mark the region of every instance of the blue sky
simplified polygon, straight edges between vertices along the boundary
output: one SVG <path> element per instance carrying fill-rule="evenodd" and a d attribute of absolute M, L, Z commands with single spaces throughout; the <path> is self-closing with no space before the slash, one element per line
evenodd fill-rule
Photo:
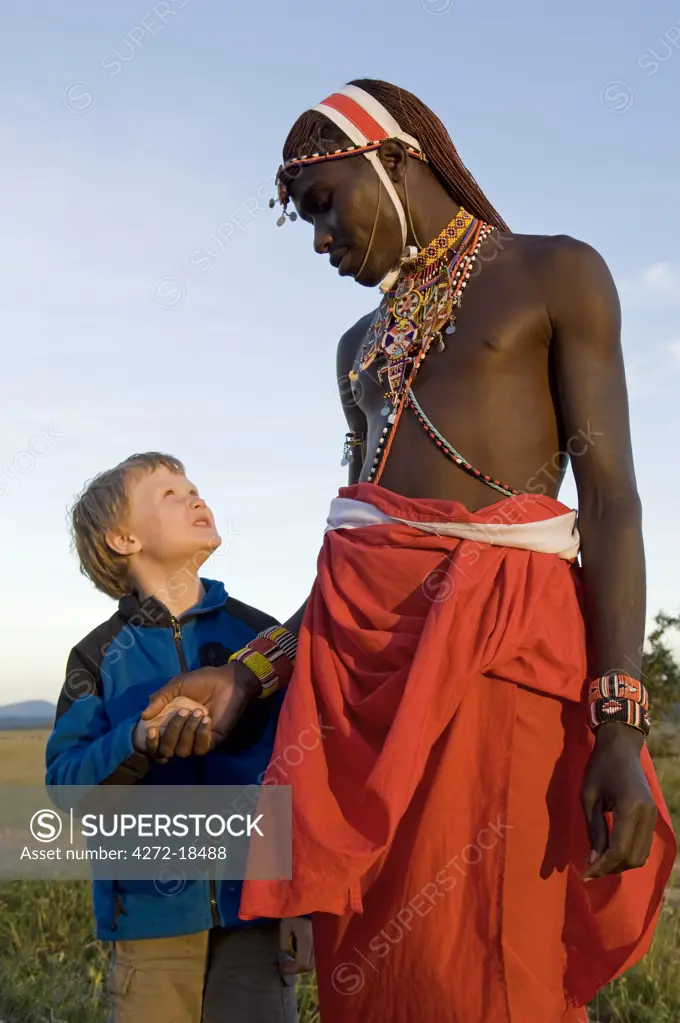
<path fill-rule="evenodd" d="M 3 538 L 0 701 L 57 697 L 68 649 L 115 608 L 81 576 L 69 547 L 66 511 L 88 478 L 137 450 L 162 449 L 181 457 L 216 513 L 226 543 L 205 569 L 238 597 L 285 617 L 303 601 L 311 584 L 329 501 L 346 477 L 340 463 L 344 421 L 333 382 L 336 341 L 349 324 L 375 305 L 376 294 L 339 278 L 311 250 L 311 231 L 299 222 L 277 230 L 267 204 L 284 134 L 299 113 L 354 76 L 386 78 L 416 93 L 442 117 L 468 167 L 514 231 L 579 236 L 603 252 L 620 290 L 638 480 L 644 504 L 650 614 L 680 607 L 677 451 L 680 440 L 680 284 L 677 103 L 680 92 L 680 6 L 660 0 L 547 5 L 536 0 L 391 0 L 233 4 L 217 0 L 120 0 L 114 5 L 40 2 L 5 11 L 0 46 L 0 192 L 3 198 L 0 287 L 4 362 L 0 439 L 0 520 Z M 576 500 L 571 485 L 561 495 L 568 504 Z"/>

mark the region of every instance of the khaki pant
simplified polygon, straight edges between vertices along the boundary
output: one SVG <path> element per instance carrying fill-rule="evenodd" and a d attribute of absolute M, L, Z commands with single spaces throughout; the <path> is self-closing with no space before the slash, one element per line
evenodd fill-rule
<path fill-rule="evenodd" d="M 112 1003 L 109 1023 L 257 1023 L 298 1023 L 295 978 L 280 973 L 279 927 L 278 923 L 231 929 L 219 928 L 193 935 L 169 938 L 115 942 L 107 986 Z"/>

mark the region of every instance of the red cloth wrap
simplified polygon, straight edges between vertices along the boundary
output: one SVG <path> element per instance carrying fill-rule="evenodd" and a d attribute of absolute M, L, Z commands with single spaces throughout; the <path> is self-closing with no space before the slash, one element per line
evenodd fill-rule
<path fill-rule="evenodd" d="M 580 1023 L 596 991 L 643 956 L 649 946 L 677 849 L 668 813 L 646 746 L 641 760 L 660 813 L 651 854 L 644 868 L 586 883 L 581 880 L 590 846 L 578 794 L 593 738 L 588 726 L 587 669 L 577 566 L 556 556 L 425 534 L 398 523 L 327 532 L 298 644 L 295 672 L 285 700 L 266 783 L 293 785 L 293 878 L 285 881 L 245 881 L 241 918 L 296 916 L 313 912 L 322 1023 Z M 570 511 L 554 499 L 536 495 L 507 498 L 474 514 L 455 502 L 407 499 L 368 483 L 342 489 L 339 495 L 369 502 L 389 515 L 416 521 L 531 522 Z"/>

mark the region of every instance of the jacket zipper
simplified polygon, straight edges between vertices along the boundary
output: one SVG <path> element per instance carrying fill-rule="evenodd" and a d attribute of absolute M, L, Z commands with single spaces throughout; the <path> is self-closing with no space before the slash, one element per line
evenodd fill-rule
<path fill-rule="evenodd" d="M 220 927 L 221 925 L 219 910 L 217 904 L 216 891 L 216 887 L 214 879 L 209 879 L 210 893 L 211 914 L 214 927 Z"/>
<path fill-rule="evenodd" d="M 171 615 L 173 631 L 173 638 L 176 650 L 178 655 L 181 671 L 189 673 L 189 669 L 183 649 L 182 644 L 181 625 L 180 621 Z M 214 879 L 210 879 L 209 884 L 211 917 L 213 922 L 213 926 L 219 927 L 221 924 L 216 894 L 216 887 Z M 203 764 L 199 756 L 196 762 L 198 781 L 200 785 L 203 781 Z"/>
<path fill-rule="evenodd" d="M 180 668 L 182 672 L 188 672 L 189 668 L 186 660 L 182 646 L 181 625 L 178 619 L 171 615 L 171 619 L 173 630 L 173 637 L 176 650 L 179 658 Z"/>

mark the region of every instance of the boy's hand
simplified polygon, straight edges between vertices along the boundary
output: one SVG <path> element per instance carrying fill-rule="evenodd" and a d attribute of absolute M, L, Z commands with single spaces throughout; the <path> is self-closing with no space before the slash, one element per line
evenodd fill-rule
<path fill-rule="evenodd" d="M 314 953 L 312 923 L 309 919 L 299 917 L 295 918 L 283 918 L 280 923 L 280 946 L 285 956 L 280 968 L 283 973 L 290 974 L 297 974 L 310 971 L 314 966 Z"/>
<path fill-rule="evenodd" d="M 154 761 L 164 763 L 174 756 L 185 758 L 193 755 L 203 755 L 210 750 L 211 724 L 206 708 L 185 697 L 178 697 L 167 704 L 161 713 L 148 720 L 140 719 L 133 735 L 133 743 L 137 751 L 144 753 Z"/>
<path fill-rule="evenodd" d="M 222 742 L 238 721 L 251 699 L 258 695 L 261 685 L 255 675 L 244 665 L 237 661 L 224 666 L 202 668 L 172 680 L 150 698 L 149 705 L 142 715 L 142 721 L 147 724 L 166 709 L 171 702 L 178 698 L 184 698 L 205 707 L 212 723 L 212 733 L 210 739 L 210 749 Z"/>

